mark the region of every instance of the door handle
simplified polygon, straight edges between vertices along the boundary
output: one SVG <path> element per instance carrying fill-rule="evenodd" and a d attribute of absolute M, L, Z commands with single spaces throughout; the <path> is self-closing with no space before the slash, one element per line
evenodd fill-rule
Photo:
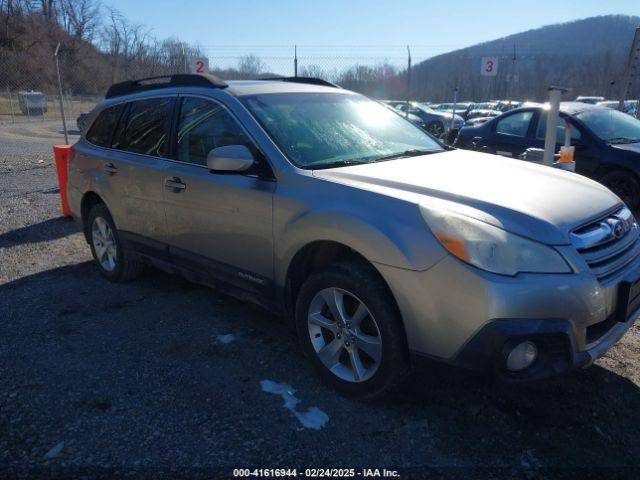
<path fill-rule="evenodd" d="M 166 179 L 165 182 L 165 187 L 175 193 L 179 193 L 185 190 L 186 188 L 186 184 L 182 182 L 180 178 L 176 177 L 172 177 L 174 178 Z"/>
<path fill-rule="evenodd" d="M 106 163 L 104 166 L 104 171 L 108 173 L 111 176 L 118 172 L 118 168 L 112 163 Z"/>

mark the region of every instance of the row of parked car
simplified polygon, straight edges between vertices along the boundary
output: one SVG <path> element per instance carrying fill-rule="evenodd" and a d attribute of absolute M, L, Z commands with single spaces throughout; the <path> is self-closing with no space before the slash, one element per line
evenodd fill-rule
<path fill-rule="evenodd" d="M 495 100 L 482 102 L 430 103 L 412 102 L 394 101 L 385 101 L 386 104 L 402 111 L 408 110 L 413 117 L 409 118 L 416 123 L 422 125 L 432 134 L 441 137 L 447 135 L 450 129 L 456 129 L 457 125 L 476 126 L 484 123 L 491 119 L 501 115 L 506 112 L 533 103 L 524 101 L 512 100 Z M 578 96 L 575 101 L 618 110 L 619 100 L 607 100 L 603 97 L 591 96 Z M 623 103 L 623 112 L 636 117 L 638 109 L 638 100 L 628 100 Z M 455 119 L 452 126 L 451 118 Z M 420 123 L 417 118 L 422 119 Z"/>
<path fill-rule="evenodd" d="M 437 138 L 443 138 L 452 130 L 456 131 L 464 126 L 464 119 L 459 115 L 451 111 L 439 111 L 434 109 L 426 103 L 416 102 L 394 101 L 385 101 L 384 104 L 388 107 L 401 113 L 409 120 L 413 123 L 419 126 Z"/>
<path fill-rule="evenodd" d="M 580 96 L 576 98 L 577 102 L 592 104 L 603 107 L 615 109 L 619 109 L 619 100 L 607 100 L 603 97 L 584 96 Z M 638 100 L 624 100 L 622 107 L 622 111 L 637 118 L 638 106 Z"/>
<path fill-rule="evenodd" d="M 517 107 L 521 106 L 523 102 L 512 100 L 494 100 L 496 101 L 478 102 L 444 103 L 431 105 L 435 111 L 453 111 L 465 120 L 465 125 L 478 125 Z"/>

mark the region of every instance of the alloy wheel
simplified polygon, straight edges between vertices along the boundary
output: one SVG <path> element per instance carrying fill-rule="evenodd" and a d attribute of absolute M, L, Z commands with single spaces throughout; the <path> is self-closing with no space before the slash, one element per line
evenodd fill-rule
<path fill-rule="evenodd" d="M 111 272 L 116 268 L 117 256 L 117 246 L 113 232 L 107 221 L 101 217 L 95 217 L 92 227 L 92 242 L 97 259 L 101 266 L 106 271 Z"/>
<path fill-rule="evenodd" d="M 379 368 L 382 355 L 382 342 L 379 328 L 374 318 L 365 304 L 353 294 L 342 289 L 330 287 L 319 291 L 311 301 L 308 313 L 308 330 L 315 353 L 326 368 L 341 379 L 350 382 L 363 382 L 372 377 Z"/>
<path fill-rule="evenodd" d="M 429 125 L 428 130 L 429 133 L 436 137 L 440 137 L 444 132 L 444 128 L 440 122 L 433 122 L 433 123 Z"/>

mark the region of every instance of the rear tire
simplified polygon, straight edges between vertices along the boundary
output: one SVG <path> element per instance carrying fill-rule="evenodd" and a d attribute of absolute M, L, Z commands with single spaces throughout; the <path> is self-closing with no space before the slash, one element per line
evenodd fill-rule
<path fill-rule="evenodd" d="M 96 264 L 102 276 L 113 282 L 127 282 L 139 276 L 143 269 L 144 265 L 135 255 L 132 251 L 123 249 L 123 244 L 110 214 L 105 205 L 100 203 L 94 206 L 89 213 L 86 225 L 91 251 Z"/>
<path fill-rule="evenodd" d="M 409 371 L 409 355 L 402 321 L 394 300 L 386 285 L 372 267 L 364 262 L 355 260 L 333 265 L 325 270 L 313 273 L 302 285 L 296 303 L 296 328 L 302 348 L 325 383 L 346 396 L 363 399 L 370 399 L 382 396 L 400 383 Z"/>
<path fill-rule="evenodd" d="M 617 170 L 606 174 L 601 178 L 600 183 L 601 183 L 612 191 L 635 213 L 640 207 L 640 184 L 635 176 L 630 172 L 621 170 Z"/>

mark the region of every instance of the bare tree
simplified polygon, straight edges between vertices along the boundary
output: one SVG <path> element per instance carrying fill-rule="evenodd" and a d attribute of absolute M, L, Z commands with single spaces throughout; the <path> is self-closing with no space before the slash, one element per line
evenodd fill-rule
<path fill-rule="evenodd" d="M 328 76 L 326 71 L 322 67 L 318 65 L 313 64 L 311 65 L 303 66 L 300 72 L 301 76 L 306 77 L 323 78 L 327 79 Z"/>
<path fill-rule="evenodd" d="M 60 21 L 61 25 L 68 33 L 76 38 L 89 42 L 92 42 L 96 33 L 100 26 L 100 15 L 102 7 L 98 0 L 60 0 Z"/>
<path fill-rule="evenodd" d="M 239 74 L 245 77 L 256 77 L 266 70 L 266 65 L 260 58 L 253 54 L 248 55 L 239 58 L 238 65 L 238 69 Z"/>
<path fill-rule="evenodd" d="M 56 22 L 57 18 L 56 0 L 40 0 L 40 9 L 42 16 L 48 21 L 46 22 L 52 23 Z"/>

